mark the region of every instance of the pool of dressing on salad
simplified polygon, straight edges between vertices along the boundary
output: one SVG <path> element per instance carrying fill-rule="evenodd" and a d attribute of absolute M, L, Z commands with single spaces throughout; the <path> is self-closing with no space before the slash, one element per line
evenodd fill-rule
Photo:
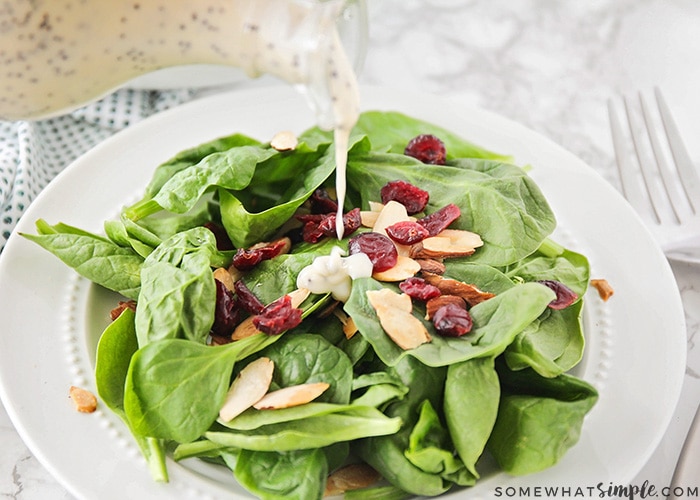
<path fill-rule="evenodd" d="M 336 227 L 339 239 L 343 235 L 342 215 L 349 134 L 359 115 L 359 93 L 355 73 L 342 44 L 337 23 L 346 8 L 346 0 L 131 0 L 18 0 L 3 7 L 0 16 L 0 119 L 9 120 L 46 118 L 67 112 L 107 94 L 131 79 L 152 71 L 172 66 L 194 64 L 219 64 L 242 68 L 250 78 L 267 73 L 294 85 L 306 95 L 321 128 L 334 130 L 337 195 L 340 202 Z"/>

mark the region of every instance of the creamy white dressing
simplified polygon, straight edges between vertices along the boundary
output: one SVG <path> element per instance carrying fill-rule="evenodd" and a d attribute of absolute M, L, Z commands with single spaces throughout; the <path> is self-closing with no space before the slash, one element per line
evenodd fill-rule
<path fill-rule="evenodd" d="M 353 279 L 371 276 L 373 266 L 368 256 L 363 253 L 354 254 L 343 258 L 344 251 L 339 247 L 334 247 L 329 255 L 316 257 L 312 263 L 301 270 L 297 278 L 297 287 L 308 289 L 313 293 L 320 294 L 330 293 L 334 299 L 345 303 L 350 295 Z"/>
<path fill-rule="evenodd" d="M 190 64 L 220 64 L 241 68 L 251 77 L 266 74 L 276 76 L 298 87 L 307 97 L 321 127 L 334 130 L 336 166 L 336 188 L 339 205 L 336 229 L 339 240 L 343 235 L 342 213 L 346 187 L 345 180 L 349 134 L 359 115 L 359 94 L 356 76 L 339 35 L 337 21 L 346 6 L 345 0 L 32 0 L 17 0 L 3 6 L 0 14 L 0 118 L 8 120 L 45 118 L 72 110 L 110 92 L 130 79 L 161 68 Z"/>

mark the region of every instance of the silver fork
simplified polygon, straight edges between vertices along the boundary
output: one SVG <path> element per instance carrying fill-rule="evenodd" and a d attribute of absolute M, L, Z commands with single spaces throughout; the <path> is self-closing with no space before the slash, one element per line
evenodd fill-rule
<path fill-rule="evenodd" d="M 657 87 L 654 94 L 656 105 L 650 105 L 649 100 L 640 92 L 636 99 L 623 98 L 623 112 L 616 111 L 615 102 L 610 101 L 608 105 L 614 148 L 624 195 L 654 234 L 664 252 L 669 259 L 700 264 L 700 174 L 690 158 L 668 106 L 660 91 Z M 625 117 L 626 126 L 621 125 L 620 114 Z"/>

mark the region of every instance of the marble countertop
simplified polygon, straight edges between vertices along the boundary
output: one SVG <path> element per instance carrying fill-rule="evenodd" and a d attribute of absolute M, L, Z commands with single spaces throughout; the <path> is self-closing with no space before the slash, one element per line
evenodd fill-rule
<path fill-rule="evenodd" d="M 580 157 L 618 187 L 606 106 L 609 99 L 659 87 L 663 90 L 696 162 L 700 161 L 700 141 L 694 140 L 700 127 L 700 2 L 693 0 L 590 0 L 583 2 L 547 0 L 465 0 L 383 0 L 370 3 L 370 45 L 360 82 L 440 95 L 501 114 L 543 134 Z M 700 398 L 700 348 L 696 344 L 700 330 L 700 267 L 672 263 L 686 313 L 688 357 L 683 393 L 665 437 L 636 480 L 660 486 L 669 485 L 682 443 Z M 0 497 L 15 499 L 73 499 L 51 476 L 25 446 L 0 407 Z M 659 332 L 659 341 L 663 343 L 663 332 Z"/>

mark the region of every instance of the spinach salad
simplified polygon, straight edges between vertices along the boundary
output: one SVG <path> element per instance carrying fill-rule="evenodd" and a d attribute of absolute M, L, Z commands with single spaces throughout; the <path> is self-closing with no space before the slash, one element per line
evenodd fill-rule
<path fill-rule="evenodd" d="M 366 277 L 354 279 L 347 301 L 339 302 L 328 293 L 311 293 L 294 307 L 299 320 L 270 334 L 258 330 L 232 341 L 226 317 L 221 336 L 221 285 L 214 271 L 231 269 L 235 257 L 286 234 L 295 234 L 309 211 L 310 198 L 334 185 L 333 134 L 314 127 L 300 134 L 294 150 L 281 151 L 245 135 L 235 134 L 183 151 L 157 167 L 141 201 L 124 208 L 118 219 L 105 221 L 103 236 L 65 224 L 37 221 L 37 235 L 24 234 L 94 283 L 123 295 L 125 305 L 100 337 L 96 359 L 96 387 L 102 402 L 122 419 L 137 441 L 155 480 L 167 481 L 166 455 L 178 460 L 201 459 L 230 468 L 238 483 L 260 498 L 320 499 L 331 482 L 329 475 L 351 464 L 360 464 L 380 481 L 345 493 L 346 498 L 389 499 L 439 495 L 451 489 L 475 485 L 487 462 L 512 475 L 530 474 L 554 465 L 578 439 L 584 418 L 598 398 L 593 386 L 567 373 L 581 360 L 584 348 L 581 311 L 590 276 L 587 258 L 550 240 L 556 218 L 534 181 L 508 157 L 485 150 L 440 127 L 394 112 L 365 112 L 352 132 L 348 154 L 346 210 L 368 211 L 386 184 L 401 180 L 430 194 L 415 221 L 450 205 L 458 207 L 459 215 L 448 227 L 477 234 L 483 242 L 471 255 L 435 260 L 444 266 L 437 278 L 467 284 L 490 297 L 468 308 L 470 331 L 460 336 L 442 336 L 426 317 L 426 302 L 414 299 L 408 313 L 427 330 L 429 340 L 413 348 L 402 349 L 387 334 L 370 299 L 372 292 L 402 293 L 398 283 Z M 337 246 L 346 254 L 350 239 L 370 230 L 361 226 L 340 240 L 325 232 L 311 242 L 292 237 L 290 249 L 230 274 L 237 283 L 229 295 L 230 303 L 251 302 L 267 307 L 296 290 L 298 274 L 318 257 L 330 255 Z M 323 382 L 325 390 L 311 402 L 274 410 L 249 408 L 227 421 L 218 415 L 242 369 L 264 357 L 274 364 L 269 390 Z M 424 133 L 439 137 L 447 150 L 443 164 L 427 164 L 403 153 L 409 140 Z M 559 283 L 576 298 L 567 308 L 550 308 L 557 295 L 542 282 Z M 232 325 L 260 315 L 259 309 L 235 316 Z"/>

